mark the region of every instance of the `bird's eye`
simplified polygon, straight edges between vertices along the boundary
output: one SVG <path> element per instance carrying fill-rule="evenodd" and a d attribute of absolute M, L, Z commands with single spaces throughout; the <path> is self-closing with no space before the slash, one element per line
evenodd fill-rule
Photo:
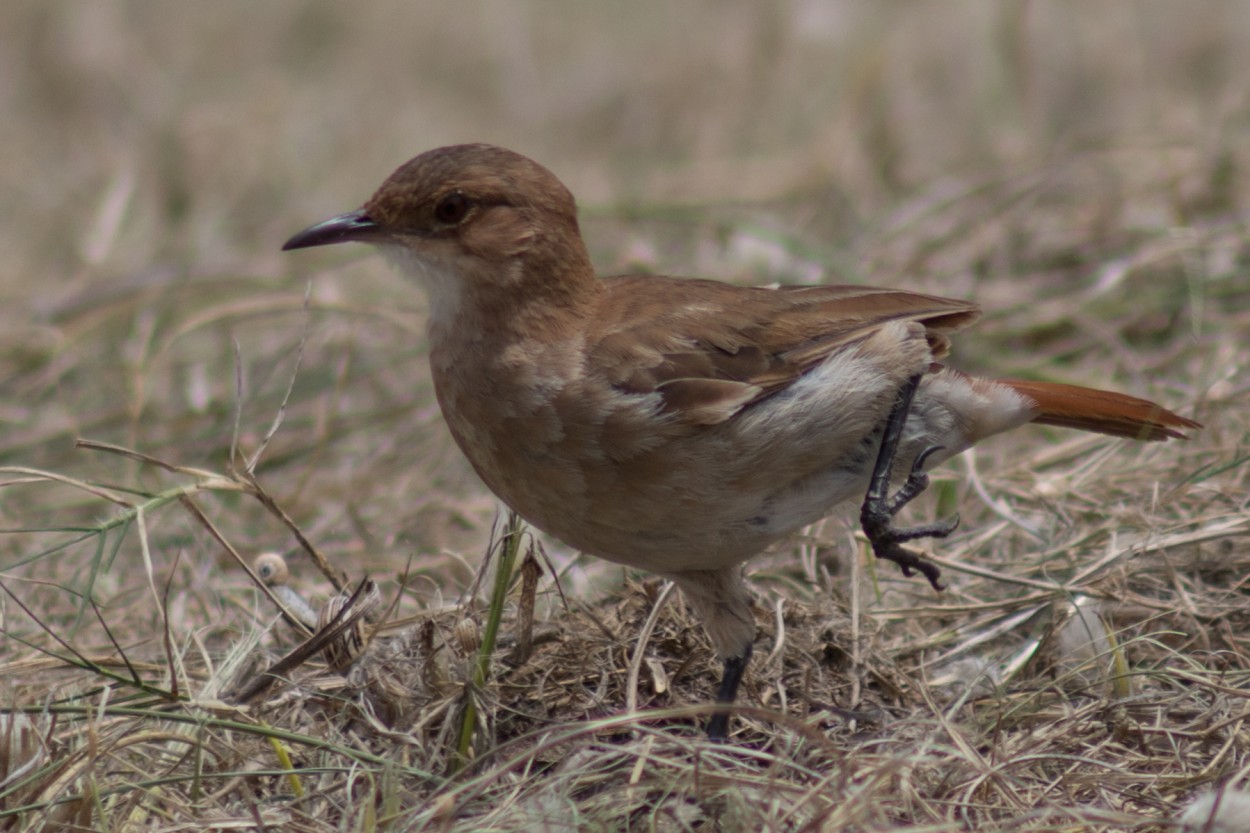
<path fill-rule="evenodd" d="M 442 198 L 435 207 L 434 211 L 436 219 L 442 223 L 453 225 L 462 221 L 468 213 L 471 206 L 470 199 L 460 192 L 454 192 Z"/>

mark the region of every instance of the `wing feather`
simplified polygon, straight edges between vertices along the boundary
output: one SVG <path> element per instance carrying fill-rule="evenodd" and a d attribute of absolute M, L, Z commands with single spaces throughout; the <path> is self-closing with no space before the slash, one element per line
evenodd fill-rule
<path fill-rule="evenodd" d="M 831 354 L 868 338 L 891 321 L 915 321 L 924 325 L 935 359 L 948 353 L 950 334 L 973 323 L 981 314 L 976 304 L 904 291 L 855 286 L 748 288 L 695 279 L 627 276 L 605 279 L 606 290 L 593 331 L 599 334 L 597 342 L 589 346 L 592 366 L 600 367 L 614 386 L 631 393 L 660 393 L 664 409 L 687 422 L 706 425 L 724 421 L 748 405 L 784 389 Z"/>

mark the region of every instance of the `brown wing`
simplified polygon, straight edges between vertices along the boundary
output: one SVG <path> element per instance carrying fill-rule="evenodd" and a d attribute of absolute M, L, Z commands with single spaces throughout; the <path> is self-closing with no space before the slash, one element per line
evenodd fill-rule
<path fill-rule="evenodd" d="M 975 304 L 903 291 L 854 286 L 787 287 L 776 289 L 739 287 L 712 281 L 645 276 L 606 278 L 607 291 L 594 331 L 602 335 L 590 348 L 594 364 L 607 372 L 611 383 L 623 390 L 639 393 L 660 392 L 667 410 L 695 423 L 715 425 L 749 404 L 784 388 L 835 351 L 865 339 L 891 320 L 923 322 L 935 357 L 945 355 L 949 347 L 948 334 L 974 322 L 981 314 Z"/>

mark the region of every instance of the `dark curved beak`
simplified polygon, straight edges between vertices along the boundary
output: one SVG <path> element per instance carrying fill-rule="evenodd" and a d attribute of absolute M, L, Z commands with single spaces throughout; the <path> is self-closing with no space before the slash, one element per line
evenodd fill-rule
<path fill-rule="evenodd" d="M 378 242 L 387 236 L 379 224 L 371 218 L 361 209 L 336 216 L 309 227 L 291 237 L 282 247 L 282 251 L 347 242 Z"/>

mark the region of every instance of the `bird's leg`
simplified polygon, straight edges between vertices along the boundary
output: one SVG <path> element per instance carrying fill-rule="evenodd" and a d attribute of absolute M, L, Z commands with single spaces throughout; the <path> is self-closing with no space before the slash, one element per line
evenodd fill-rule
<path fill-rule="evenodd" d="M 752 645 L 748 643 L 742 656 L 725 659 L 722 679 L 716 700 L 718 705 L 731 706 L 735 700 L 737 692 L 752 654 Z M 730 710 L 727 708 L 714 712 L 708 723 L 707 729 L 708 739 L 715 741 L 723 741 L 727 739 Z"/>
<path fill-rule="evenodd" d="M 936 590 L 942 590 L 939 568 L 914 551 L 900 546 L 902 542 L 929 537 L 941 538 L 950 534 L 958 525 L 958 516 L 945 521 L 905 528 L 894 528 L 893 518 L 901 508 L 925 490 L 929 481 L 923 466 L 929 456 L 940 450 L 941 446 L 930 446 L 917 455 L 906 481 L 893 495 L 889 495 L 890 477 L 914 396 L 922 377 L 916 374 L 900 390 L 896 402 L 887 418 L 877 459 L 861 511 L 861 525 L 876 556 L 899 564 L 905 577 L 912 575 L 913 569 L 922 573 Z"/>

